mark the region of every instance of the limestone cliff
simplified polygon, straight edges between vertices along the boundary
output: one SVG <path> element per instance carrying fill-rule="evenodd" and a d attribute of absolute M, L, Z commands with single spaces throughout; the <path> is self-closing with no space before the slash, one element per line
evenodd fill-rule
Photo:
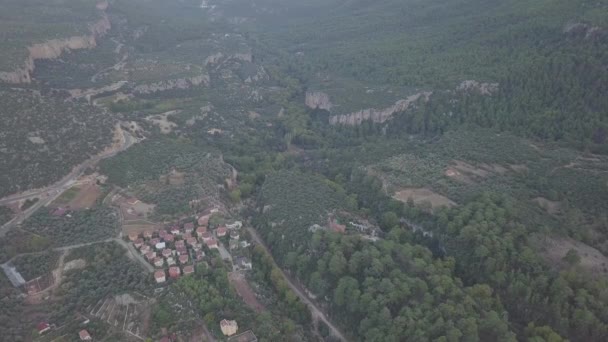
<path fill-rule="evenodd" d="M 320 109 L 330 111 L 333 106 L 328 95 L 325 93 L 317 91 L 306 92 L 305 105 L 312 109 Z"/>
<path fill-rule="evenodd" d="M 387 108 L 381 109 L 370 108 L 347 114 L 331 116 L 329 120 L 330 124 L 335 125 L 337 124 L 354 126 L 359 125 L 364 121 L 369 120 L 376 123 L 382 123 L 392 118 L 395 113 L 401 112 L 406 110 L 417 101 L 422 98 L 426 102 L 432 93 L 432 92 L 422 92 L 410 96 L 405 99 L 397 101 L 394 105 Z"/>
<path fill-rule="evenodd" d="M 147 84 L 138 85 L 133 89 L 135 93 L 144 94 L 148 94 L 157 92 L 170 90 L 177 89 L 188 89 L 196 86 L 203 85 L 207 86 L 209 84 L 210 80 L 209 76 L 205 74 L 200 75 L 188 78 L 183 78 L 168 80 L 161 81 Z"/>
<path fill-rule="evenodd" d="M 96 47 L 96 40 L 111 29 L 111 24 L 107 16 L 104 12 L 99 20 L 90 26 L 90 34 L 87 35 L 75 36 L 63 39 L 54 39 L 41 43 L 33 44 L 27 48 L 29 53 L 22 67 L 12 71 L 7 71 L 0 72 L 0 81 L 16 84 L 23 83 L 31 83 L 31 74 L 34 70 L 35 66 L 35 60 L 44 59 L 51 59 L 58 58 L 65 50 L 90 49 Z M 108 5 L 107 0 L 97 4 L 97 9 L 104 10 Z"/>
<path fill-rule="evenodd" d="M 464 80 L 456 89 L 459 91 L 476 92 L 482 95 L 490 95 L 495 92 L 499 89 L 499 83 L 485 83 L 473 80 Z"/>

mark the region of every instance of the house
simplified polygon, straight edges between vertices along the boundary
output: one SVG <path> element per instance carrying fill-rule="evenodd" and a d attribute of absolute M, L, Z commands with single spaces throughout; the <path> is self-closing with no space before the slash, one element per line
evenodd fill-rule
<path fill-rule="evenodd" d="M 252 330 L 249 330 L 245 332 L 238 335 L 232 336 L 227 339 L 227 342 L 258 342 L 258 340 L 254 333 L 253 334 Z"/>
<path fill-rule="evenodd" d="M 188 263 L 189 259 L 188 255 L 187 254 L 183 254 L 179 256 L 179 260 L 180 264 L 183 264 L 181 265 Z"/>
<path fill-rule="evenodd" d="M 166 259 L 167 265 L 170 266 L 175 265 L 176 263 L 173 257 L 170 257 Z"/>
<path fill-rule="evenodd" d="M 167 242 L 173 242 L 175 238 L 176 237 L 172 234 L 168 233 L 167 232 L 164 236 L 163 240 Z"/>
<path fill-rule="evenodd" d="M 192 265 L 188 265 L 183 268 L 183 273 L 184 275 L 188 275 L 194 273 L 194 267 Z"/>
<path fill-rule="evenodd" d="M 173 251 L 172 250 L 167 248 L 162 251 L 162 256 L 166 258 L 167 258 L 173 255 Z"/>
<path fill-rule="evenodd" d="M 212 238 L 206 241 L 207 248 L 218 248 L 218 241 Z"/>
<path fill-rule="evenodd" d="M 175 246 L 176 248 L 185 247 L 185 242 L 182 240 L 177 240 L 179 241 L 175 241 Z"/>
<path fill-rule="evenodd" d="M 157 256 L 158 255 L 154 252 L 149 252 L 145 255 L 146 259 L 150 262 L 153 262 L 154 260 Z"/>
<path fill-rule="evenodd" d="M 187 233 L 182 234 L 183 239 L 186 240 L 187 240 L 193 237 L 193 233 L 191 232 Z"/>
<path fill-rule="evenodd" d="M 165 239 L 164 238 L 167 233 L 164 229 L 160 229 L 162 230 L 159 230 L 158 234 L 161 239 Z"/>
<path fill-rule="evenodd" d="M 150 230 L 145 230 L 147 231 L 144 231 L 143 235 L 145 239 L 149 239 L 152 238 L 153 234 L 154 233 Z"/>
<path fill-rule="evenodd" d="M 149 243 L 150 246 L 154 246 L 158 243 L 162 241 L 158 238 L 154 238 L 150 240 Z"/>
<path fill-rule="evenodd" d="M 179 235 L 180 234 L 180 230 L 178 226 L 172 226 L 170 230 L 170 233 L 175 235 Z"/>
<path fill-rule="evenodd" d="M 230 232 L 230 238 L 236 240 L 238 240 L 240 237 L 239 232 L 236 230 L 234 230 Z"/>
<path fill-rule="evenodd" d="M 210 232 L 206 232 L 202 234 L 201 237 L 203 241 L 203 242 L 207 242 L 213 238 L 213 236 Z"/>
<path fill-rule="evenodd" d="M 158 250 L 162 250 L 166 248 L 166 243 L 164 242 L 160 242 L 156 244 L 155 247 Z"/>
<path fill-rule="evenodd" d="M 41 322 L 37 324 L 37 329 L 39 334 L 41 335 L 50 330 L 51 328 L 50 324 L 47 322 Z"/>
<path fill-rule="evenodd" d="M 200 226 L 208 226 L 210 217 L 211 215 L 207 214 L 209 215 L 200 216 L 197 221 L 199 227 Z"/>
<path fill-rule="evenodd" d="M 145 241 L 141 238 L 139 238 L 134 241 L 134 246 L 139 249 L 139 248 L 143 246 L 144 242 Z"/>
<path fill-rule="evenodd" d="M 230 224 L 226 224 L 226 227 L 230 230 L 237 230 L 243 227 L 241 226 L 243 225 L 241 221 L 235 221 L 234 223 Z"/>
<path fill-rule="evenodd" d="M 197 236 L 200 237 L 205 233 L 207 232 L 207 227 L 201 226 L 197 228 L 196 233 Z"/>
<path fill-rule="evenodd" d="M 154 276 L 157 283 L 162 283 L 166 281 L 165 271 L 163 270 L 157 270 L 156 272 L 155 270 Z"/>
<path fill-rule="evenodd" d="M 169 268 L 169 276 L 174 279 L 179 277 L 181 273 L 180 268 L 176 266 L 173 266 Z"/>
<path fill-rule="evenodd" d="M 92 338 L 89 333 L 88 331 L 83 329 L 79 332 L 79 336 L 81 341 L 88 341 L 92 340 Z"/>
<path fill-rule="evenodd" d="M 157 267 L 162 267 L 164 264 L 164 260 L 162 258 L 158 257 L 157 256 L 154 260 L 154 265 Z"/>
<path fill-rule="evenodd" d="M 227 233 L 227 228 L 224 226 L 222 226 L 216 229 L 216 236 L 218 237 L 222 237 L 226 235 Z"/>
<path fill-rule="evenodd" d="M 151 247 L 147 245 L 143 245 L 140 249 L 141 254 L 144 255 L 150 252 L 151 251 Z"/>
<path fill-rule="evenodd" d="M 161 342 L 172 342 L 170 338 L 166 336 L 162 338 L 158 341 Z"/>
<path fill-rule="evenodd" d="M 64 216 L 66 214 L 67 210 L 67 208 L 60 207 L 56 209 L 52 212 L 53 217 L 54 216 Z"/>
<path fill-rule="evenodd" d="M 346 226 L 338 223 L 336 220 L 330 218 L 329 221 L 329 228 L 335 232 L 338 233 L 345 233 L 346 229 Z"/>
<path fill-rule="evenodd" d="M 188 254 L 187 249 L 185 246 L 180 247 L 176 248 L 177 254 L 178 255 L 186 255 Z"/>
<path fill-rule="evenodd" d="M 199 250 L 197 251 L 196 252 L 196 259 L 197 261 L 201 261 L 204 258 L 205 254 L 203 251 Z"/>
<path fill-rule="evenodd" d="M 193 232 L 194 230 L 194 224 L 190 225 L 191 224 L 188 224 L 184 225 L 184 232 L 187 234 L 189 234 Z"/>
<path fill-rule="evenodd" d="M 229 249 L 232 250 L 238 249 L 239 245 L 238 241 L 233 239 L 232 238 L 229 242 Z"/>
<path fill-rule="evenodd" d="M 220 322 L 220 326 L 222 333 L 226 336 L 233 336 L 231 335 L 237 334 L 236 333 L 238 329 L 238 325 L 236 321 L 234 320 L 228 320 L 224 319 Z"/>
<path fill-rule="evenodd" d="M 197 243 L 197 239 L 193 237 L 191 237 L 186 240 L 186 241 L 189 246 L 193 246 Z"/>
<path fill-rule="evenodd" d="M 130 232 L 128 236 L 129 236 L 129 240 L 133 242 L 138 239 L 139 236 L 138 233 L 134 232 Z"/>
<path fill-rule="evenodd" d="M 250 270 L 252 269 L 252 265 L 251 260 L 245 257 L 237 257 L 236 262 L 237 266 L 241 269 L 246 270 Z"/>

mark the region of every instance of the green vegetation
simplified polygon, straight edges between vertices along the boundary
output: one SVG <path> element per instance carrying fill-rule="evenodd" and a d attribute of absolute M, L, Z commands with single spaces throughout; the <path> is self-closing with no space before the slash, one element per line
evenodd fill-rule
<path fill-rule="evenodd" d="M 13 218 L 14 214 L 12 210 L 8 207 L 4 206 L 0 206 L 0 226 L 9 221 Z"/>
<path fill-rule="evenodd" d="M 96 107 L 66 100 L 56 96 L 41 96 L 30 90 L 1 89 L 0 94 L 2 101 L 0 116 L 3 124 L 0 139 L 0 158 L 3 162 L 0 178 L 0 196 L 47 185 L 62 178 L 76 165 L 83 162 L 90 156 L 100 151 L 111 142 L 113 118 Z"/>
<path fill-rule="evenodd" d="M 49 248 L 51 244 L 51 241 L 45 237 L 20 230 L 9 230 L 6 235 L 0 238 L 0 263 L 3 263 L 7 261 L 18 254 L 27 253 L 33 253 L 43 251 Z"/>
<path fill-rule="evenodd" d="M 127 257 L 125 249 L 116 243 L 97 244 L 70 251 L 71 258 L 84 258 L 87 264 L 85 270 L 71 270 L 66 273 L 61 289 L 62 301 L 58 302 L 54 307 L 53 315 L 55 320 L 60 322 L 71 318 L 75 310 L 82 311 L 109 295 L 120 295 L 133 290 L 143 294 L 149 294 L 152 278 L 149 274 L 144 272 L 139 264 Z"/>
<path fill-rule="evenodd" d="M 23 223 L 24 229 L 45 237 L 52 241 L 55 246 L 62 246 L 99 241 L 114 237 L 118 231 L 118 216 L 114 209 L 102 207 L 89 209 L 80 211 L 74 211 L 64 216 L 55 216 L 50 212 L 46 210 L 39 211 Z"/>
<path fill-rule="evenodd" d="M 59 253 L 55 252 L 44 252 L 46 253 L 23 255 L 18 257 L 12 261 L 16 268 L 26 281 L 45 275 L 53 270 L 59 257 Z"/>
<path fill-rule="evenodd" d="M 462 207 L 441 213 L 438 218 L 437 226 L 442 235 L 447 254 L 454 258 L 456 273 L 465 283 L 481 283 L 491 285 L 507 310 L 512 321 L 519 326 L 525 326 L 529 324 L 546 325 L 562 335 L 572 340 L 587 341 L 602 341 L 608 338 L 607 316 L 604 309 L 608 304 L 602 294 L 608 284 L 605 278 L 597 279 L 574 268 L 558 273 L 552 272 L 542 261 L 530 247 L 527 238 L 535 228 L 522 225 L 518 220 L 519 213 L 505 196 L 485 195 Z M 567 258 L 576 258 L 569 252 Z"/>
<path fill-rule="evenodd" d="M 202 318 L 211 332 L 216 336 L 223 336 L 219 328 L 219 322 L 223 319 L 233 319 L 237 321 L 239 326 L 239 331 L 253 329 L 257 337 L 264 340 L 301 339 L 307 340 L 308 334 L 292 320 L 274 312 L 255 313 L 241 301 L 234 289 L 229 283 L 227 269 L 219 257 L 214 257 L 211 261 L 211 267 L 204 264 L 197 266 L 195 273 L 186 277 L 181 278 L 170 286 L 169 290 L 160 298 L 160 302 L 153 312 L 153 324 L 157 329 L 166 328 L 171 332 L 178 332 L 189 318 Z M 185 309 L 178 313 L 175 308 L 174 303 L 181 303 Z"/>
<path fill-rule="evenodd" d="M 12 71 L 17 68 L 23 67 L 28 54 L 27 47 L 36 43 L 40 43 L 53 39 L 58 39 L 81 35 L 90 34 L 89 24 L 99 19 L 99 12 L 95 7 L 95 1 L 85 0 L 59 0 L 42 1 L 38 0 L 1 0 L 0 5 L 3 9 L 0 19 L 0 39 L 3 43 L 2 56 L 0 66 L 0 71 Z"/>

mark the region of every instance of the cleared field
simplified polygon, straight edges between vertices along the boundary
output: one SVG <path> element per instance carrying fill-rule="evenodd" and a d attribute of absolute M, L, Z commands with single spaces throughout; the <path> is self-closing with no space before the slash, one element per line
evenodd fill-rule
<path fill-rule="evenodd" d="M 608 274 L 608 258 L 595 248 L 570 238 L 554 237 L 547 237 L 536 242 L 541 244 L 541 253 L 546 260 L 557 267 L 568 267 L 567 262 L 563 260 L 563 259 L 570 250 L 576 251 L 580 258 L 579 265 L 588 270 L 591 274 L 600 275 L 604 275 Z"/>
<path fill-rule="evenodd" d="M 256 296 L 253 290 L 250 286 L 243 274 L 236 272 L 229 273 L 229 282 L 234 286 L 237 293 L 243 300 L 247 305 L 257 312 L 261 312 L 265 310 L 265 307 L 258 301 Z"/>
<path fill-rule="evenodd" d="M 81 186 L 75 186 L 67 190 L 52 203 L 53 206 L 66 206 L 72 209 L 80 209 L 91 208 L 95 204 L 97 199 L 101 194 L 101 189 L 95 184 L 88 184 Z"/>
<path fill-rule="evenodd" d="M 122 226 L 123 235 L 127 235 L 131 233 L 135 233 L 139 234 L 145 232 L 143 231 L 152 230 L 157 230 L 161 228 L 159 225 L 150 223 L 143 223 L 141 224 L 127 224 Z"/>
<path fill-rule="evenodd" d="M 396 192 L 392 197 L 396 199 L 405 203 L 410 199 L 417 205 L 425 203 L 430 203 L 432 210 L 442 207 L 452 207 L 458 204 L 446 197 L 436 193 L 426 188 L 407 188 Z"/>
<path fill-rule="evenodd" d="M 133 336 L 143 340 L 143 336 L 147 336 L 150 317 L 150 308 L 153 303 L 152 299 L 134 293 L 107 297 L 99 301 L 94 305 L 87 308 L 86 314 L 93 316 Z"/>

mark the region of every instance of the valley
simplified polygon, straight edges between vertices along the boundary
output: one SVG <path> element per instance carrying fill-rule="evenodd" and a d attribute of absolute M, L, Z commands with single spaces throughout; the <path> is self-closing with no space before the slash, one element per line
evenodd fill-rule
<path fill-rule="evenodd" d="M 604 1 L 520 1 L 316 0 L 303 2 L 271 0 L 50 0 L 0 0 L 3 56 L 0 66 L 0 259 L 0 335 L 14 341 L 73 341 L 89 337 L 95 341 L 594 341 L 608 340 L 608 155 L 608 103 L 603 95 L 608 88 L 608 3 Z"/>

